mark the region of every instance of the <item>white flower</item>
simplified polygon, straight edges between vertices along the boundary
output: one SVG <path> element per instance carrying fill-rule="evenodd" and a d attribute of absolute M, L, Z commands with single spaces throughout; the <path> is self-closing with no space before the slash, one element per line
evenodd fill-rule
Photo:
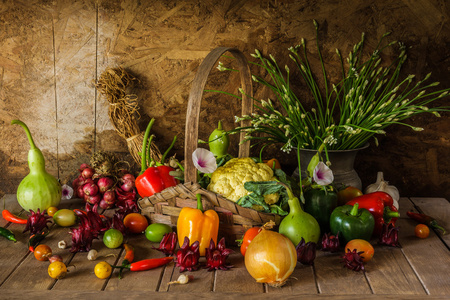
<path fill-rule="evenodd" d="M 334 179 L 334 176 L 332 171 L 325 163 L 321 162 L 319 162 L 315 168 L 314 171 L 313 178 L 316 183 L 323 186 L 328 185 L 332 183 Z"/>
<path fill-rule="evenodd" d="M 194 165 L 200 172 L 208 174 L 209 173 L 213 173 L 217 168 L 216 158 L 215 158 L 213 153 L 210 151 L 206 149 L 202 148 L 198 148 L 192 153 L 192 157 Z"/>

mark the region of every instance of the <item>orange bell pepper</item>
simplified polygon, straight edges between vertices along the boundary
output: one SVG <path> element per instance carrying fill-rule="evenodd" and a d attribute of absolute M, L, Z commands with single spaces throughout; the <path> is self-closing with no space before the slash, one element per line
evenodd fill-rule
<path fill-rule="evenodd" d="M 180 212 L 177 223 L 177 230 L 178 240 L 181 247 L 186 237 L 189 237 L 190 245 L 196 241 L 198 241 L 200 245 L 199 249 L 200 253 L 200 256 L 205 256 L 205 249 L 209 247 L 211 239 L 217 244 L 219 221 L 219 215 L 213 210 L 208 210 L 203 213 L 203 209 L 201 199 L 201 195 L 197 193 L 197 208 L 184 207 Z"/>

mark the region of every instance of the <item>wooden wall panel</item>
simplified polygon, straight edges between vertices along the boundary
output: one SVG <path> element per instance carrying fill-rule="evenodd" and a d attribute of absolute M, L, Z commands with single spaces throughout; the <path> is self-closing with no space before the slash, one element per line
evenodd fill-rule
<path fill-rule="evenodd" d="M 399 40 L 408 45 L 409 62 L 404 69 L 404 77 L 411 72 L 421 78 L 432 70 L 432 80 L 441 82 L 442 87 L 450 87 L 450 46 L 449 4 L 445 0 L 359 1 L 300 1 L 252 0 L 205 1 L 69 0 L 20 2 L 11 0 L 0 3 L 0 69 L 1 73 L 0 88 L 0 136 L 5 142 L 0 145 L 0 166 L 4 171 L 0 176 L 0 189 L 10 192 L 26 173 L 26 143 L 24 133 L 8 124 L 12 118 L 21 118 L 30 126 L 36 141 L 46 155 L 49 170 L 63 180 L 96 150 L 115 151 L 128 159 L 126 143 L 115 133 L 107 115 L 108 104 L 95 90 L 93 82 L 108 67 L 122 66 L 139 79 L 140 83 L 133 91 L 139 98 L 141 118 L 138 123 L 143 130 L 151 117 L 157 118 L 153 132 L 158 146 L 164 150 L 176 134 L 179 138 L 174 150 L 180 157 L 183 153 L 185 111 L 191 83 L 198 66 L 209 51 L 218 46 L 233 46 L 244 52 L 250 60 L 254 49 L 275 56 L 280 65 L 290 64 L 286 48 L 298 44 L 302 37 L 307 40 L 312 64 L 318 69 L 313 18 L 320 24 L 319 40 L 332 80 L 338 75 L 335 49 L 339 48 L 344 55 L 359 41 L 362 32 L 366 32 L 366 49 L 373 49 L 383 33 L 391 31 L 390 40 Z M 419 133 L 398 125 L 388 128 L 387 135 L 379 137 L 380 147 L 373 146 L 359 154 L 356 167 L 366 185 L 376 180 L 376 171 L 383 171 L 387 180 L 399 187 L 402 196 L 450 196 L 450 181 L 448 155 L 450 144 L 450 124 L 447 112 L 439 119 L 430 115 L 419 115 L 407 121 L 426 130 Z M 200 137 L 205 139 L 219 119 L 223 119 L 226 128 L 234 127 L 233 116 L 239 113 L 239 102 L 206 93 L 201 112 Z M 239 82 L 236 76 L 213 72 L 208 82 L 209 87 L 236 93 Z M 272 146 L 266 155 L 278 156 L 284 165 L 293 170 L 296 157 L 284 154 Z M 255 96 L 262 99 L 270 96 L 267 90 L 255 84 Z M 299 95 L 308 103 L 308 94 L 298 82 Z M 449 97 L 436 104 L 448 105 Z M 387 60 L 396 53 L 386 52 Z"/>

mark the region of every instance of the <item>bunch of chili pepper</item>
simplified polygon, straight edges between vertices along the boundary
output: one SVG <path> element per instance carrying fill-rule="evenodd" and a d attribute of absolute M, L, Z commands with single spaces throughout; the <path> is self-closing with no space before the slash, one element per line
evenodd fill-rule
<path fill-rule="evenodd" d="M 138 192 L 141 197 L 148 197 L 169 187 L 177 185 L 179 182 L 176 178 L 169 174 L 170 172 L 175 171 L 172 167 L 164 165 L 165 158 L 170 150 L 171 150 L 176 140 L 176 135 L 173 140 L 172 143 L 163 155 L 160 162 L 153 161 L 150 154 L 150 147 L 153 136 L 149 137 L 151 128 L 155 120 L 152 118 L 148 125 L 144 135 L 143 145 L 141 155 L 141 172 L 135 181 L 135 185 Z"/>
<path fill-rule="evenodd" d="M 346 203 L 348 205 L 354 205 L 355 203 L 359 203 L 359 207 L 369 210 L 375 219 L 375 225 L 373 233 L 374 236 L 380 236 L 383 229 L 383 224 L 390 224 L 395 225 L 396 220 L 400 215 L 397 209 L 393 204 L 393 199 L 388 193 L 380 191 L 367 194 L 355 198 Z"/>

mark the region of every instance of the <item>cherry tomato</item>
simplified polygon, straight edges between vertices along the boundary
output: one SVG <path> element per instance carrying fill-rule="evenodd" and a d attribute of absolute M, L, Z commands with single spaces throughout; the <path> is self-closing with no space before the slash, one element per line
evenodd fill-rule
<path fill-rule="evenodd" d="M 272 158 L 272 159 L 264 161 L 270 168 L 275 169 L 281 169 L 281 165 L 277 159 L 276 158 Z"/>
<path fill-rule="evenodd" d="M 49 216 L 53 217 L 54 215 L 58 210 L 58 208 L 53 206 L 51 208 L 50 206 L 47 210 L 47 212 L 48 216 Z"/>
<path fill-rule="evenodd" d="M 146 217 L 138 213 L 128 213 L 130 214 L 126 215 L 123 221 L 125 227 L 132 233 L 142 233 L 148 226 L 148 221 Z"/>
<path fill-rule="evenodd" d="M 50 277 L 56 279 L 60 279 L 64 278 L 67 273 L 67 268 L 65 264 L 63 262 L 59 261 L 51 262 L 48 268 L 48 273 Z"/>
<path fill-rule="evenodd" d="M 42 261 L 48 261 L 51 256 L 52 256 L 52 250 L 49 246 L 44 244 L 39 244 L 34 250 L 34 255 L 37 260 Z"/>
<path fill-rule="evenodd" d="M 112 267 L 107 262 L 103 261 L 98 263 L 97 263 L 94 269 L 94 272 L 96 276 L 100 279 L 105 279 L 109 277 L 111 275 L 112 271 Z"/>
<path fill-rule="evenodd" d="M 415 228 L 415 235 L 420 238 L 427 238 L 429 235 L 430 231 L 428 226 L 424 224 L 418 224 Z"/>
<path fill-rule="evenodd" d="M 67 227 L 75 225 L 77 219 L 76 215 L 74 211 L 69 209 L 60 209 L 55 212 L 53 216 L 53 219 L 56 224 L 62 227 Z"/>
<path fill-rule="evenodd" d="M 338 204 L 339 206 L 344 205 L 349 201 L 359 196 L 363 195 L 362 191 L 355 187 L 349 186 L 347 186 L 347 187 L 341 190 L 337 193 L 338 197 Z"/>
<path fill-rule="evenodd" d="M 345 251 L 347 251 L 347 249 L 351 249 L 349 250 L 352 251 L 355 249 L 359 252 L 363 252 L 361 255 L 363 262 L 367 262 L 371 260 L 374 254 L 374 249 L 372 245 L 367 241 L 362 239 L 355 239 L 348 242 L 345 247 Z"/>
<path fill-rule="evenodd" d="M 123 235 L 119 230 L 112 228 L 106 231 L 103 236 L 103 241 L 105 245 L 107 247 L 112 249 L 117 248 L 122 244 L 123 240 Z"/>
<path fill-rule="evenodd" d="M 260 227 L 252 227 L 245 232 L 240 249 L 241 254 L 242 254 L 244 257 L 248 246 L 256 235 L 258 235 L 261 229 Z"/>
<path fill-rule="evenodd" d="M 152 242 L 161 242 L 161 241 L 163 237 L 166 233 L 170 233 L 173 231 L 171 226 L 170 226 L 166 224 L 158 223 L 153 223 L 148 226 L 145 230 L 145 235 L 148 240 Z"/>

